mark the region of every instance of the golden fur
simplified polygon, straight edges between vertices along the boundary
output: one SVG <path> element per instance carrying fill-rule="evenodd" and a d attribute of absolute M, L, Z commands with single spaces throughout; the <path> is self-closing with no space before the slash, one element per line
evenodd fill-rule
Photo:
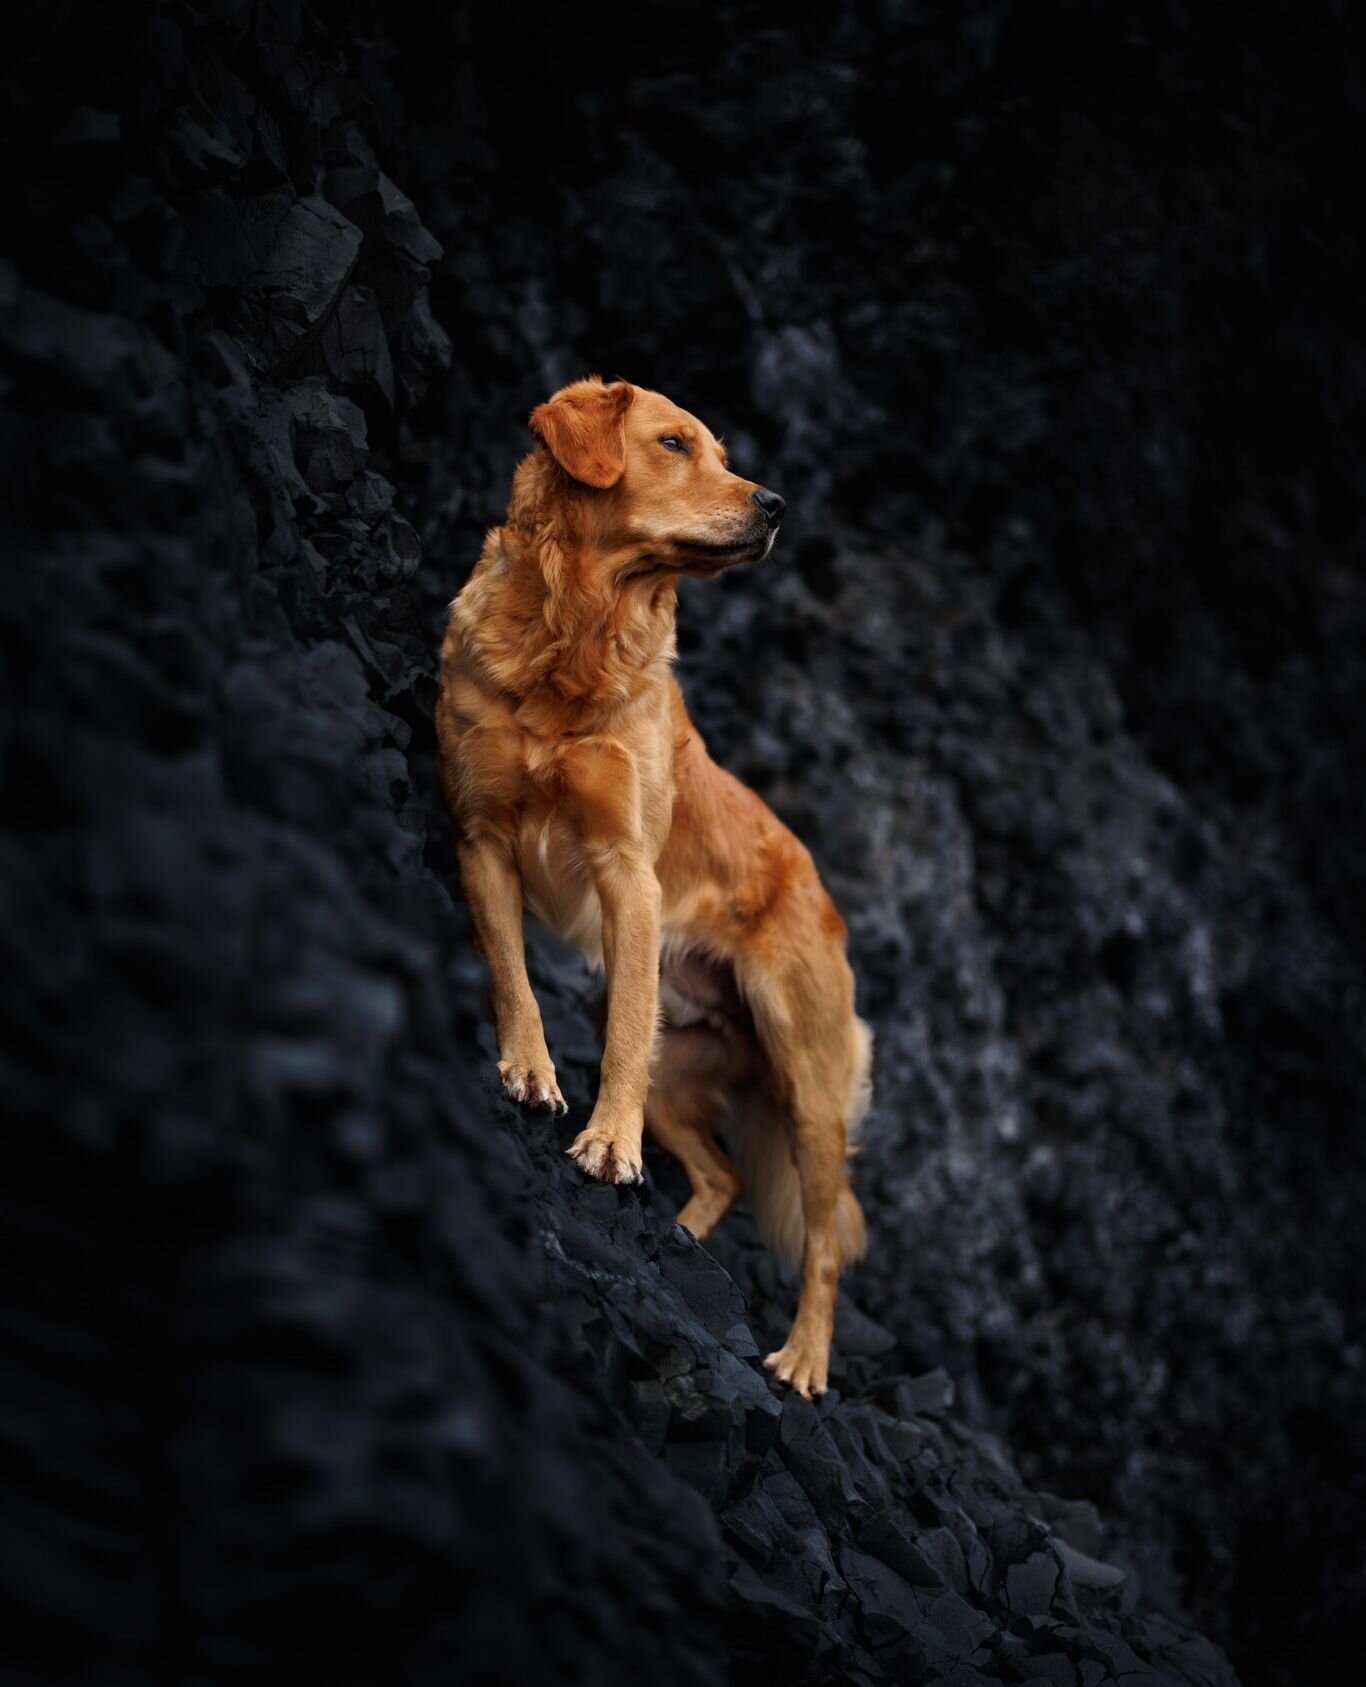
<path fill-rule="evenodd" d="M 488 963 L 502 1080 L 510 1097 L 526 1105 L 564 1109 L 524 961 L 523 905 L 608 973 L 606 1032 L 597 1105 L 569 1151 L 588 1174 L 622 1182 L 640 1179 L 643 1127 L 683 1163 L 693 1190 L 678 1220 L 703 1239 L 744 1189 L 765 1240 L 802 1265 L 799 1305 L 787 1343 L 764 1362 L 805 1395 L 825 1389 L 839 1270 L 864 1252 L 864 1220 L 847 1178 L 849 1134 L 868 1105 L 871 1037 L 855 1011 L 844 924 L 821 884 L 808 852 L 756 795 L 710 760 L 672 673 L 677 582 L 768 554 L 782 500 L 729 471 L 723 448 L 703 424 L 656 392 L 591 378 L 569 385 L 531 413 L 537 448 L 518 465 L 505 524 L 489 531 L 480 561 L 450 612 L 436 717 L 441 784 L 456 827 L 458 861 L 478 944 Z M 725 1125 L 739 1171 L 716 1142 L 716 1126 Z"/>

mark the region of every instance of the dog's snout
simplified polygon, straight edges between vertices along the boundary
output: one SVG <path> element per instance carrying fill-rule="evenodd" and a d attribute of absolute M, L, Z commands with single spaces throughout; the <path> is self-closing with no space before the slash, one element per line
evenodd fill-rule
<path fill-rule="evenodd" d="M 753 494 L 753 501 L 759 506 L 770 526 L 776 527 L 781 520 L 785 509 L 785 500 L 777 493 L 765 488 L 758 488 Z"/>

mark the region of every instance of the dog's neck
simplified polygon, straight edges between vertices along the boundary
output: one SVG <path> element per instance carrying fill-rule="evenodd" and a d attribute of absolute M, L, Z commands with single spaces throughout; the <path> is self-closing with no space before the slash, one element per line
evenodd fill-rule
<path fill-rule="evenodd" d="M 519 723 L 538 736 L 553 737 L 602 730 L 625 711 L 648 704 L 663 691 L 675 653 L 676 582 L 673 577 L 615 580 L 609 586 L 592 586 L 580 544 L 571 531 L 515 499 L 506 524 L 489 532 L 479 567 L 457 601 L 456 614 L 463 644 L 497 689 L 511 699 Z"/>

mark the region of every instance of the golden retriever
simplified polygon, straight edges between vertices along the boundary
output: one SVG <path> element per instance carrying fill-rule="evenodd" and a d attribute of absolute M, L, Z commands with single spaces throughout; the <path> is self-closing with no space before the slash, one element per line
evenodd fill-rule
<path fill-rule="evenodd" d="M 755 794 L 711 761 L 674 680 L 676 583 L 768 556 L 776 537 L 784 500 L 729 470 L 724 447 L 700 421 L 657 392 L 591 377 L 568 385 L 530 413 L 536 449 L 517 466 L 505 524 L 489 530 L 480 560 L 450 611 L 436 715 L 440 780 L 456 828 L 459 869 L 478 945 L 488 965 L 502 1082 L 509 1096 L 527 1106 L 565 1110 L 524 961 L 523 904 L 607 974 L 606 1030 L 596 1107 L 568 1151 L 589 1175 L 624 1183 L 641 1179 L 643 1127 L 683 1164 L 693 1191 L 677 1220 L 702 1240 L 744 1191 L 765 1241 L 802 1268 L 799 1304 L 787 1342 L 764 1363 L 805 1396 L 825 1391 L 839 1270 L 865 1251 L 864 1219 L 846 1174 L 850 1134 L 870 1101 L 871 1034 L 856 1014 L 844 925 L 803 846 Z M 723 1125 L 740 1170 L 716 1141 Z"/>

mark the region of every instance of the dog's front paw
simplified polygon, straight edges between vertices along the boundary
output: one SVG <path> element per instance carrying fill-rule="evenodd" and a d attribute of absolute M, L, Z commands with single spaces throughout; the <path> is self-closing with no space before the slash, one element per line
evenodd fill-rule
<path fill-rule="evenodd" d="M 597 1126 L 590 1121 L 589 1126 L 581 1132 L 567 1151 L 590 1176 L 617 1183 L 633 1183 L 643 1181 L 643 1167 L 640 1131 L 632 1132 L 607 1126 Z"/>
<path fill-rule="evenodd" d="M 567 1113 L 567 1106 L 557 1086 L 555 1071 L 548 1055 L 528 1061 L 517 1059 L 498 1061 L 498 1069 L 506 1094 L 516 1103 L 534 1108 L 547 1109 L 557 1114 Z"/>
<path fill-rule="evenodd" d="M 827 1386 L 828 1364 L 828 1348 L 816 1343 L 807 1343 L 794 1331 L 783 1348 L 767 1356 L 763 1364 L 781 1380 L 808 1399 L 825 1393 Z"/>

